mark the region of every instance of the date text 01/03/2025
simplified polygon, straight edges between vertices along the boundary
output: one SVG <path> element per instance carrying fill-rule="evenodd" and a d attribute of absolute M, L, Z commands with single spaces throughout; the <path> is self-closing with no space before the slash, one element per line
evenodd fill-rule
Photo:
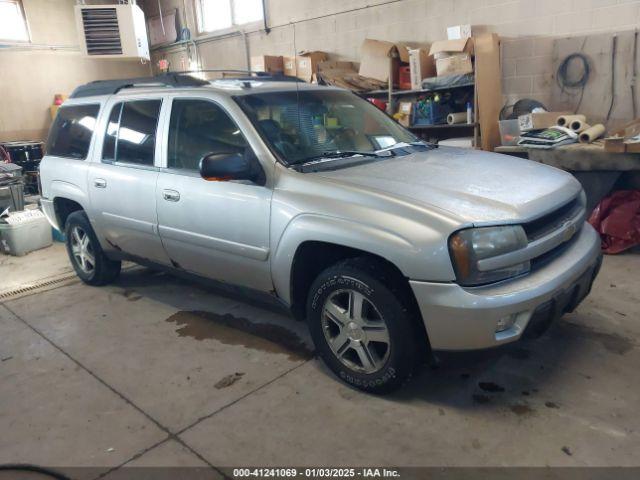
<path fill-rule="evenodd" d="M 290 468 L 238 468 L 233 470 L 233 474 L 234 478 L 254 477 L 259 478 L 294 478 L 298 477 L 309 478 L 354 478 L 358 477 L 369 478 L 396 478 L 400 476 L 399 472 L 395 469 L 379 468 L 309 468 L 302 469 Z"/>

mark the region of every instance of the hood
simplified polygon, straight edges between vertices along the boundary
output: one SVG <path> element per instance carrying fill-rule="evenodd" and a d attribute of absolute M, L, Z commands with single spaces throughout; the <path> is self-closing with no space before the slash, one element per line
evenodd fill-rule
<path fill-rule="evenodd" d="M 581 189 L 579 182 L 571 175 L 561 170 L 535 162 L 511 156 L 459 148 L 441 147 L 436 149 L 335 170 L 310 173 L 341 183 L 378 191 L 427 206 L 436 207 L 455 215 L 464 221 L 476 224 L 500 222 L 526 221 L 546 213 L 575 197 Z"/>

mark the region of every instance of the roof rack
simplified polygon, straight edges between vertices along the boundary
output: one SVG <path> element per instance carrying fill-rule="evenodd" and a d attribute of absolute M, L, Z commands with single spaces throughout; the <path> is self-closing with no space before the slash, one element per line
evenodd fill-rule
<path fill-rule="evenodd" d="M 209 80 L 204 80 L 193 76 L 193 74 L 200 73 L 231 73 L 246 74 L 246 77 L 231 77 L 226 80 L 249 81 L 258 79 L 261 81 L 282 81 L 303 82 L 296 77 L 286 76 L 282 74 L 272 74 L 264 72 L 254 72 L 243 70 L 224 70 L 210 69 L 206 70 L 171 72 L 149 77 L 141 77 L 124 79 L 106 80 L 99 80 L 87 83 L 76 88 L 71 94 L 69 98 L 79 98 L 93 96 L 114 94 L 123 89 L 128 88 L 157 86 L 174 87 L 196 87 L 210 84 Z"/>
<path fill-rule="evenodd" d="M 114 94 L 124 88 L 130 88 L 138 86 L 156 86 L 160 85 L 174 87 L 189 87 L 206 85 L 208 82 L 191 76 L 174 73 L 167 73 L 151 77 L 142 77 L 123 79 L 93 81 L 78 87 L 71 93 L 70 98 L 77 98 L 100 95 Z"/>

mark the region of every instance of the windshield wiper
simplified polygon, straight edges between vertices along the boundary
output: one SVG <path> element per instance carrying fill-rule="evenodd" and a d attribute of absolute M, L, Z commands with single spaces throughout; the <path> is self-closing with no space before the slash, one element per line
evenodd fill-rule
<path fill-rule="evenodd" d="M 304 159 L 302 162 L 294 164 L 298 166 L 308 165 L 334 159 L 344 158 L 348 158 L 356 156 L 372 157 L 377 158 L 386 158 L 395 156 L 395 153 L 391 151 L 368 151 L 346 150 L 337 150 L 335 151 L 329 151 Z"/>

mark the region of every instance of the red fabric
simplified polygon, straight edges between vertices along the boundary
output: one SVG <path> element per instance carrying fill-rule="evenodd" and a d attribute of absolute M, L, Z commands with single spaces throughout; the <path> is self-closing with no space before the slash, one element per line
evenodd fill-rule
<path fill-rule="evenodd" d="M 640 190 L 627 190 L 625 191 L 617 191 L 602 200 L 596 207 L 589 218 L 589 222 L 599 233 L 601 237 L 601 247 L 603 252 L 611 254 L 619 253 L 636 245 L 640 245 Z"/>

